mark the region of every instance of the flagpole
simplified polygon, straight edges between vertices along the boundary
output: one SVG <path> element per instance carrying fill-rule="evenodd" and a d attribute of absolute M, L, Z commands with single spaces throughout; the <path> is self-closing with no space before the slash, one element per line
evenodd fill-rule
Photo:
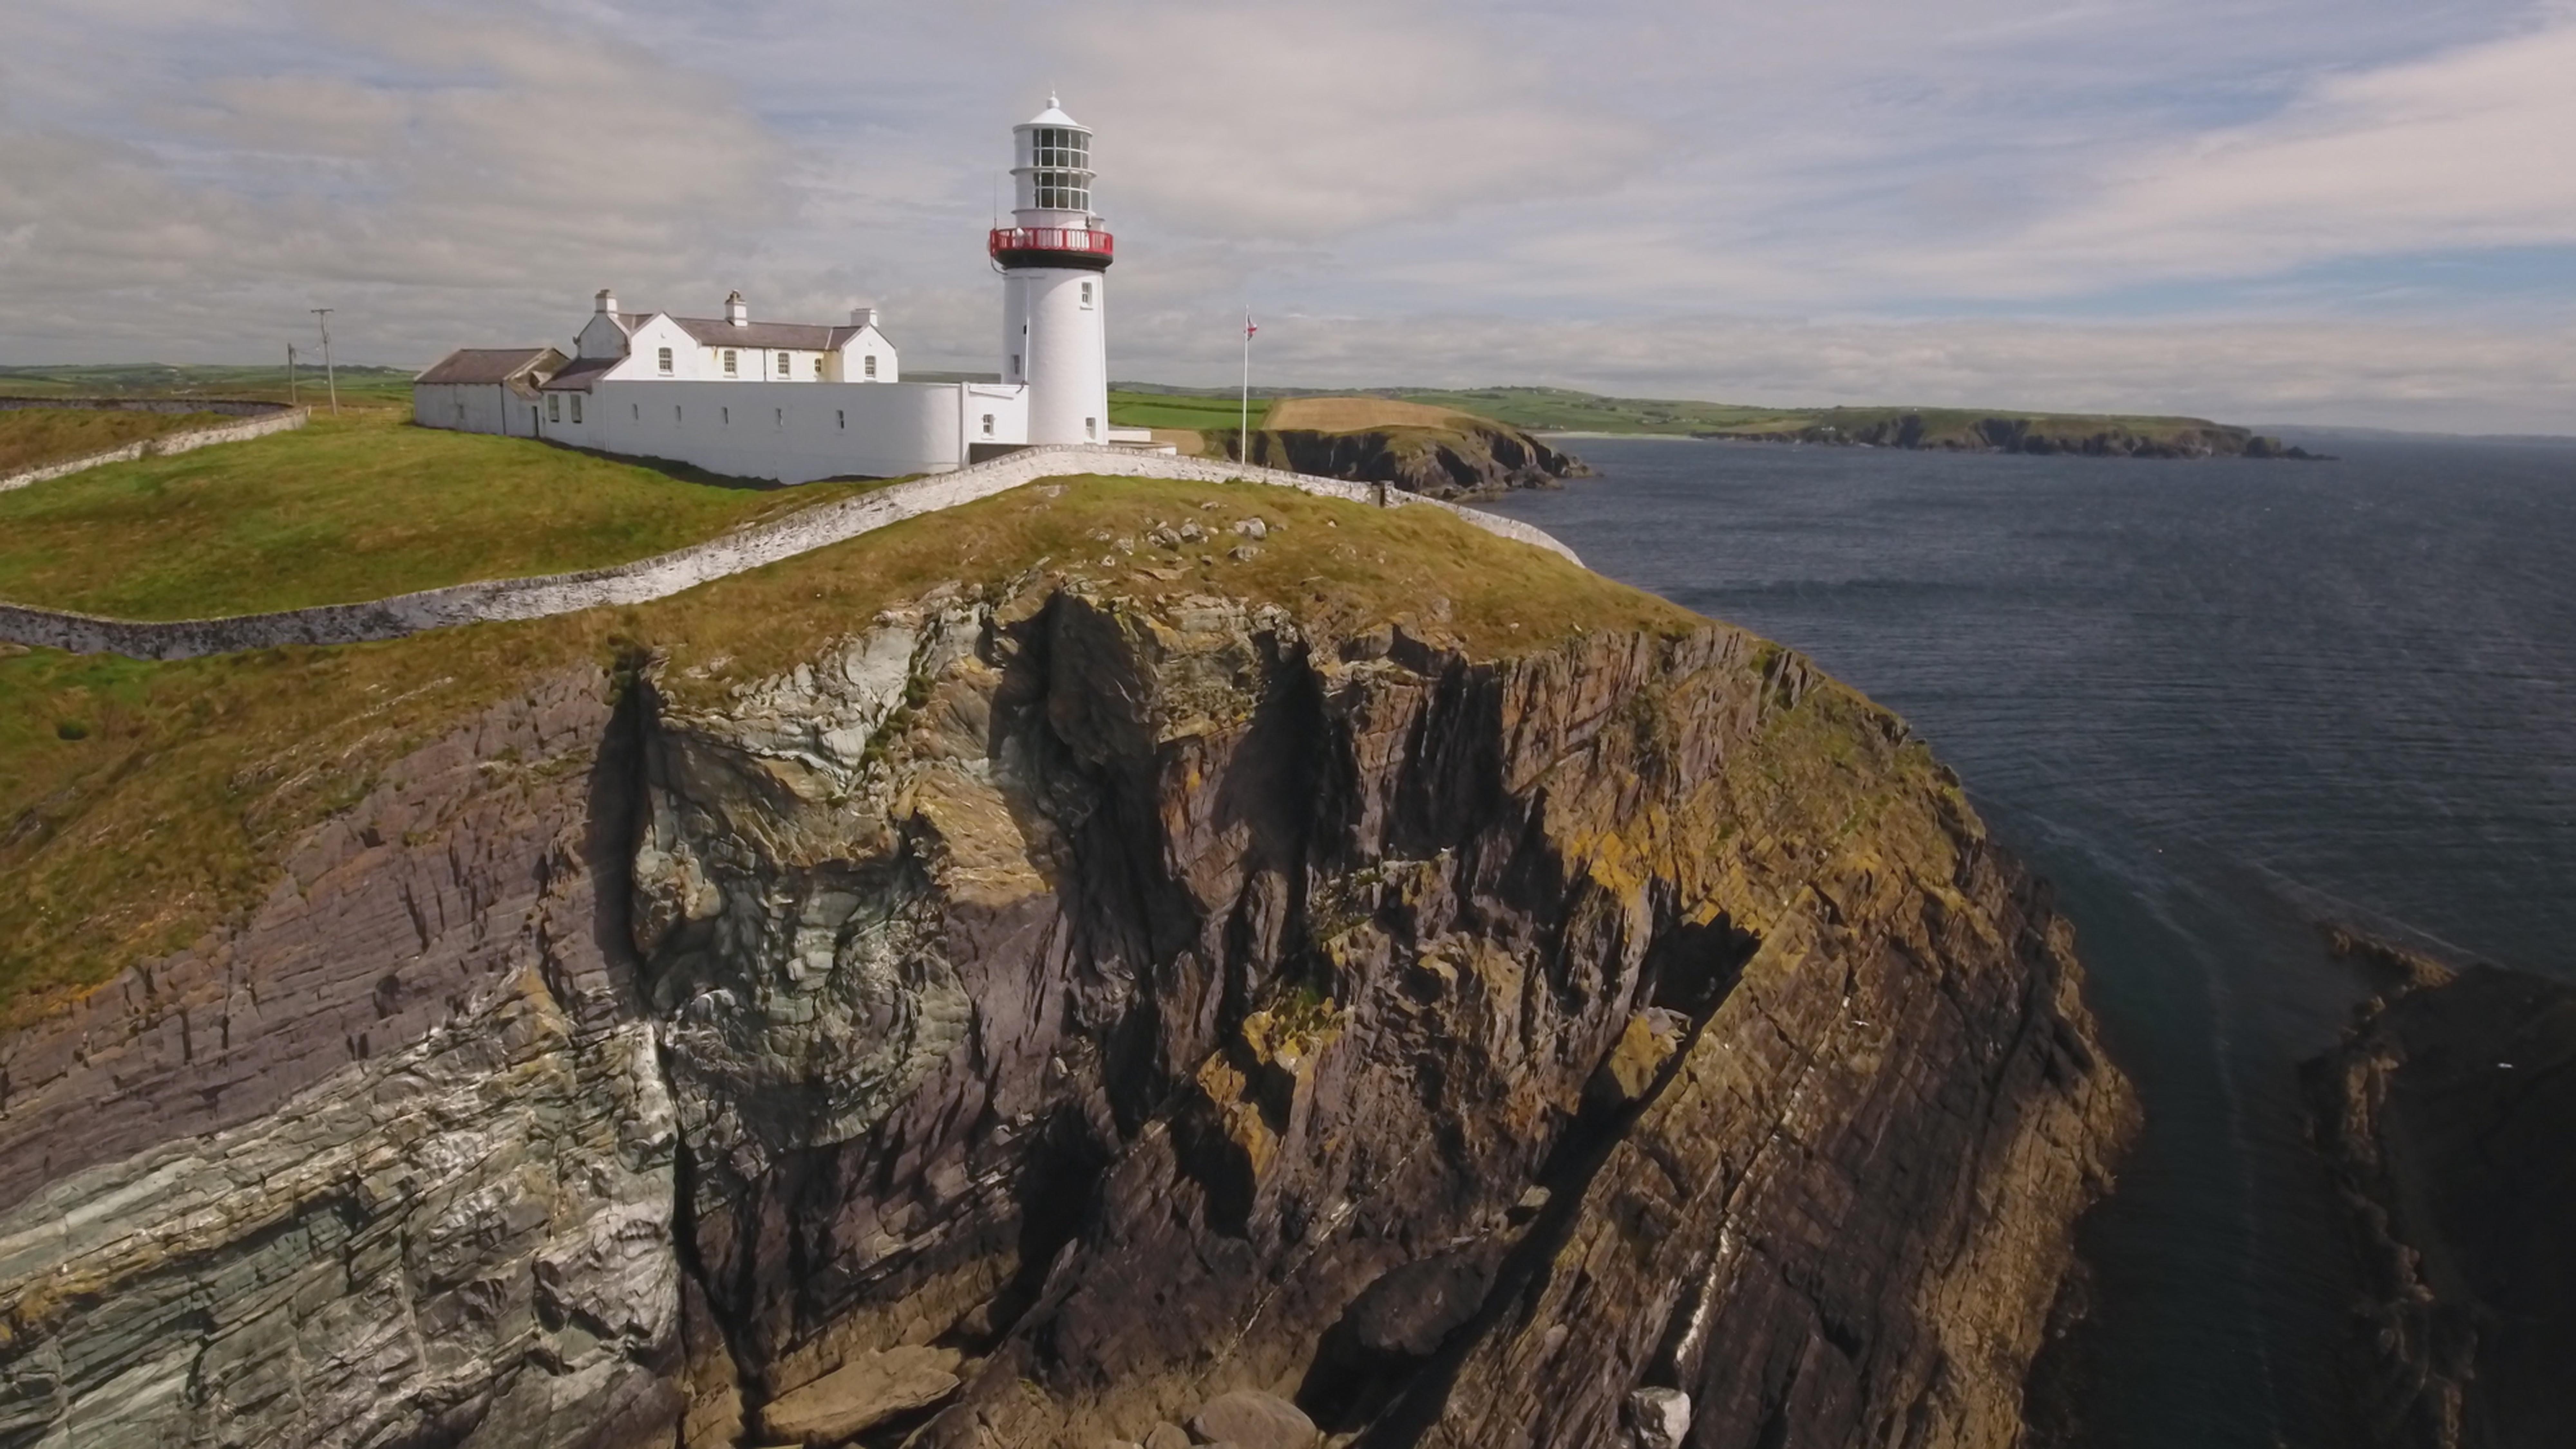
<path fill-rule="evenodd" d="M 1238 460 L 1249 463 L 1248 391 L 1249 379 L 1249 344 L 1253 334 L 1253 327 L 1247 306 L 1245 317 L 1245 325 L 1243 337 L 1243 370 L 1238 442 Z"/>

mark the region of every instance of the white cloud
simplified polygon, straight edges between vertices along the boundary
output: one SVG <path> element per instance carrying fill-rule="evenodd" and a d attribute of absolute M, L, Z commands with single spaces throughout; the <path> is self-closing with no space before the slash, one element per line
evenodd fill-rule
<path fill-rule="evenodd" d="M 2447 249 L 2576 244 L 2576 22 L 2560 19 L 2533 32 L 2413 62 L 2328 76 L 2277 115 L 2169 144 L 2124 165 L 2097 196 L 1985 250 L 1924 269 L 1935 276 L 1956 270 L 1981 287 L 2001 280 L 2006 291 L 2066 291 L 2161 277 L 2244 277 L 2325 261 Z"/>

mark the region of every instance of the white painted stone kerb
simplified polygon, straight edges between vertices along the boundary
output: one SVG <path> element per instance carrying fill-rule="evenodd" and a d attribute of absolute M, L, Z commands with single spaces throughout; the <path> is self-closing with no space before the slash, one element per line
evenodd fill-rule
<path fill-rule="evenodd" d="M 310 418 L 310 409 L 279 404 L 253 403 L 223 405 L 187 404 L 183 410 L 236 412 L 248 408 L 260 409 L 237 422 L 145 439 L 113 449 L 0 477 L 0 493 L 111 464 L 155 456 L 175 455 L 216 444 L 240 441 L 303 427 Z M 5 400 L 19 410 L 29 407 L 75 407 L 86 410 L 174 411 L 170 406 L 127 406 L 83 400 Z"/>
<path fill-rule="evenodd" d="M 1580 565 L 1580 559 L 1559 540 L 1527 524 L 1390 488 L 1210 460 L 1061 445 L 1027 449 L 952 473 L 906 482 L 655 557 L 600 570 L 463 584 L 366 602 L 206 620 L 130 621 L 0 603 L 0 640 L 79 653 L 108 653 L 148 659 L 174 659 L 290 645 L 334 645 L 388 639 L 459 624 L 547 617 L 594 607 L 642 603 L 795 556 L 908 519 L 989 497 L 1043 478 L 1087 474 L 1210 482 L 1249 481 L 1364 503 L 1441 508 L 1500 536 L 1550 551 Z"/>

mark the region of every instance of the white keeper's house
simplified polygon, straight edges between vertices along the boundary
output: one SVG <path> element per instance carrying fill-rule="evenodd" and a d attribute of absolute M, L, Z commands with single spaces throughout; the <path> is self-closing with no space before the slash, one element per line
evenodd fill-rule
<path fill-rule="evenodd" d="M 948 471 L 1024 444 L 1150 446 L 1148 433 L 1107 426 L 1106 272 L 1114 256 L 1114 238 L 1091 208 L 1091 133 L 1050 100 L 1047 110 L 1014 129 L 1015 224 L 988 233 L 988 253 L 1003 283 L 1002 347 L 997 382 L 903 382 L 895 347 L 873 307 L 855 307 L 844 322 L 808 323 L 755 320 L 739 291 L 726 298 L 717 317 L 625 311 L 611 291 L 601 290 L 568 358 L 551 347 L 458 350 L 414 380 L 415 421 L 424 426 L 537 438 L 610 453 L 682 462 L 722 474 L 797 483 L 835 477 L 886 477 Z"/>

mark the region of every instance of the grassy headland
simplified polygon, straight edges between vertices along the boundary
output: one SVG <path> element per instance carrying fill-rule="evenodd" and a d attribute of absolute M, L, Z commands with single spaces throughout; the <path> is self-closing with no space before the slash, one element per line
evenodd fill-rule
<path fill-rule="evenodd" d="M 284 852 L 305 829 L 362 798 L 388 763 L 457 727 L 542 672 L 586 663 L 621 669 L 651 649 L 668 659 L 667 686 L 684 698 L 722 699 L 733 683 L 779 672 L 935 583 L 998 588 L 1034 567 L 1160 604 L 1208 593 L 1282 606 L 1310 626 L 1342 633 L 1393 621 L 1422 637 L 1451 637 L 1489 657 L 1542 648 L 1584 629 L 1690 629 L 1698 621 L 1673 606 L 1428 508 L 1381 510 L 1264 486 L 1084 479 L 1037 485 L 870 534 L 652 604 L 442 631 L 366 646 L 283 649 L 164 663 L 0 649 L 0 878 L 0 1020 L 22 1015 L 48 994 L 96 985 L 129 963 L 182 947 L 265 898 Z M 1232 522 L 1258 514 L 1273 530 L 1260 550 L 1240 559 L 1215 544 L 1160 548 L 1147 538 L 1156 523 L 1195 523 L 1230 541 Z"/>
<path fill-rule="evenodd" d="M 57 409 L 0 410 L 0 477 L 100 453 L 142 440 L 231 423 L 238 420 L 214 413 L 175 414 Z"/>
<path fill-rule="evenodd" d="M 0 393 L 11 396 L 209 398 L 286 401 L 290 398 L 318 408 L 328 403 L 325 379 L 317 361 L 299 363 L 292 390 L 284 366 L 237 366 L 133 364 L 0 367 Z M 412 371 L 394 368 L 341 366 L 335 370 L 341 406 L 409 406 Z"/>
<path fill-rule="evenodd" d="M 839 497 L 869 485 L 831 484 L 768 490 L 721 486 L 535 442 L 407 426 L 408 407 L 346 407 L 339 418 L 320 413 L 303 429 L 162 458 L 112 464 L 0 495 L 0 600 L 123 617 L 158 619 L 204 617 L 362 600 L 460 582 L 593 568 L 645 557 Z"/>
<path fill-rule="evenodd" d="M 1943 408 L 1750 406 L 1691 400 L 1611 397 L 1562 388 L 1492 387 L 1457 390 L 1390 388 L 1361 390 L 1353 395 L 1397 400 L 1467 414 L 1538 433 L 1586 433 L 1973 450 L 2198 456 L 2204 454 L 2298 456 L 2249 430 L 2198 418 Z M 1123 393 L 1168 409 L 1219 403 L 1233 395 L 1122 383 Z M 1281 399 L 1323 396 L 1315 389 L 1256 389 L 1256 408 L 1264 396 Z"/>

